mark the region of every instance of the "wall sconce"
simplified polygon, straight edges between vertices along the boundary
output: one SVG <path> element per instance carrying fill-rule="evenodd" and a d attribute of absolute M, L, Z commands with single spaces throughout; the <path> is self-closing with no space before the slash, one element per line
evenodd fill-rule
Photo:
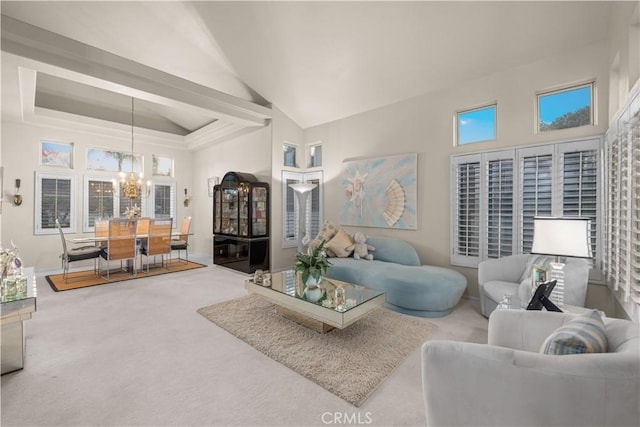
<path fill-rule="evenodd" d="M 187 188 L 184 189 L 185 198 L 183 202 L 184 207 L 188 207 L 190 202 L 190 198 L 187 193 L 188 193 Z"/>
<path fill-rule="evenodd" d="M 13 204 L 16 206 L 20 206 L 22 203 L 23 199 L 21 195 L 19 193 L 21 183 L 21 179 L 16 179 L 15 182 L 15 192 L 13 200 Z"/>

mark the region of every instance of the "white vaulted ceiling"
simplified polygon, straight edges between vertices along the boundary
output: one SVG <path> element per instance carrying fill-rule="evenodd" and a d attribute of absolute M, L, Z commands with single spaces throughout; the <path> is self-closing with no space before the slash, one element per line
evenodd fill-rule
<path fill-rule="evenodd" d="M 74 1 L 18 2 L 2 1 L 3 27 L 2 109 L 6 117 L 20 117 L 27 108 L 36 115 L 56 112 L 58 118 L 78 116 L 124 124 L 130 121 L 130 96 L 136 97 L 136 122 L 145 128 L 182 138 L 205 131 L 228 133 L 247 126 L 261 126 L 269 117 L 268 104 L 273 104 L 304 128 L 329 122 L 550 56 L 607 39 L 611 4 L 607 2 L 356 2 L 114 2 Z M 92 63 L 72 61 L 66 53 L 71 70 L 65 69 L 65 64 L 47 64 L 48 56 L 41 52 L 25 60 L 23 54 L 34 46 L 23 41 L 35 32 L 23 23 L 42 29 L 40 50 L 54 49 L 46 44 L 58 41 L 75 54 L 89 54 Z M 24 80 L 33 79 L 32 107 L 18 106 L 10 96 L 22 97 L 18 75 Z M 112 73 L 102 73 L 100 67 L 113 67 Z M 62 43 L 68 39 L 82 44 Z"/>

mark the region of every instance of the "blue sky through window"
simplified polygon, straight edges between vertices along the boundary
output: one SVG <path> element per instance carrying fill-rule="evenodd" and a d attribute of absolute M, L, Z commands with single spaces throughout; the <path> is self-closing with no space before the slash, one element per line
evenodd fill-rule
<path fill-rule="evenodd" d="M 457 127 L 458 143 L 459 145 L 476 142 L 492 140 L 496 138 L 495 124 L 496 120 L 496 105 L 465 112 L 458 113 Z"/>
<path fill-rule="evenodd" d="M 591 85 L 575 89 L 539 96 L 539 118 L 540 122 L 547 124 L 551 123 L 556 119 L 568 113 L 572 113 L 584 107 L 591 105 Z"/>

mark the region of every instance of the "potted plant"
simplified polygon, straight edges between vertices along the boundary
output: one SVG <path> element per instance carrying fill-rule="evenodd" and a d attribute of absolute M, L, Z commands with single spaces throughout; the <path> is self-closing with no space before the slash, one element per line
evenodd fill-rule
<path fill-rule="evenodd" d="M 296 263 L 294 269 L 295 273 L 301 273 L 301 277 L 302 283 L 306 286 L 317 286 L 321 281 L 322 276 L 331 264 L 328 260 L 324 249 L 326 243 L 323 239 L 320 244 L 313 248 L 309 247 L 306 254 L 302 253 L 298 253 L 296 256 Z"/>

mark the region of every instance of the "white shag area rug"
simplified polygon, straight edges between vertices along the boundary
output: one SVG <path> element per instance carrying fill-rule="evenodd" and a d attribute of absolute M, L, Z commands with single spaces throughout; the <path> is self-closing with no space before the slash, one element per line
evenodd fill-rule
<path fill-rule="evenodd" d="M 268 356 L 357 407 L 361 405 L 394 370 L 408 354 L 425 341 L 433 325 L 425 319 L 396 313 L 384 308 L 379 308 L 354 324 L 342 330 L 338 329 L 322 334 L 287 319 L 277 313 L 275 305 L 257 295 L 250 294 L 243 297 L 201 308 L 197 311 L 209 320 Z"/>

